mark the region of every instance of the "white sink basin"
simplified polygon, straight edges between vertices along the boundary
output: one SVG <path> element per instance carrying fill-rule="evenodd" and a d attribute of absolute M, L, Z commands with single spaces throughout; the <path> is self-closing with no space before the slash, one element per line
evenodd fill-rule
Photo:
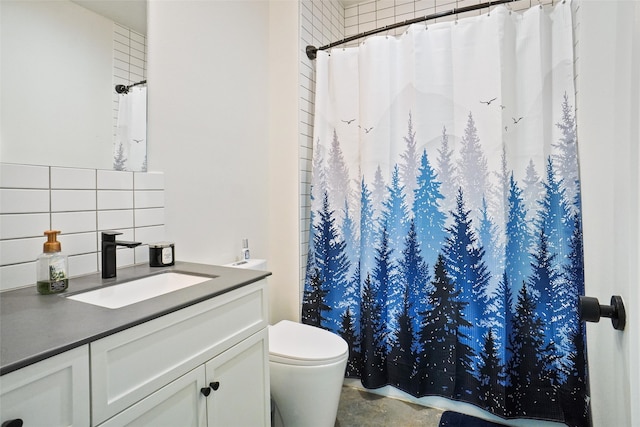
<path fill-rule="evenodd" d="M 112 309 L 120 308 L 135 303 L 172 292 L 204 282 L 209 280 L 213 277 L 209 277 L 173 272 L 167 272 L 134 280 L 111 286 L 70 296 L 68 298 L 74 300 Z"/>

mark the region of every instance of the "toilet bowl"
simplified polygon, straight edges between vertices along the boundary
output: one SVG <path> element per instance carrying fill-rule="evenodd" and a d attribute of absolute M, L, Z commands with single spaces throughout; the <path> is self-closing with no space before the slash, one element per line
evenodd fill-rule
<path fill-rule="evenodd" d="M 274 425 L 288 427 L 334 427 L 348 356 L 348 344 L 341 337 L 328 331 L 308 325 L 283 320 L 269 327 L 269 356 L 271 395 L 275 408 Z"/>
<path fill-rule="evenodd" d="M 339 336 L 323 329 L 286 320 L 283 320 L 269 327 L 269 361 L 272 405 L 274 409 L 272 425 L 278 427 L 334 427 L 348 356 L 348 344 Z M 224 265 L 228 267 L 266 270 L 266 259 L 251 259 Z"/>

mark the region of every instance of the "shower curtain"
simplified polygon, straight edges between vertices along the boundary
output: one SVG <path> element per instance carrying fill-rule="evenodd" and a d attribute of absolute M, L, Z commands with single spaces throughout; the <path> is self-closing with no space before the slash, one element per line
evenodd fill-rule
<path fill-rule="evenodd" d="M 484 15 L 442 23 L 415 24 L 399 37 L 378 36 L 366 39 L 359 47 L 319 51 L 316 63 L 316 100 L 309 251 L 302 308 L 303 322 L 338 333 L 349 343 L 350 353 L 346 376 L 359 378 L 367 389 L 391 385 L 416 397 L 439 396 L 472 404 L 498 417 L 544 419 L 575 425 L 591 425 L 584 330 L 576 308 L 584 287 L 580 190 L 577 149 L 571 2 L 566 1 L 552 7 L 534 7 L 520 14 L 501 6 Z"/>
<path fill-rule="evenodd" d="M 116 137 L 114 143 L 114 158 L 113 162 L 114 170 L 147 172 L 146 114 L 147 110 L 147 88 L 143 86 L 130 87 L 128 93 L 123 93 L 119 95 L 119 99 L 116 132 Z"/>

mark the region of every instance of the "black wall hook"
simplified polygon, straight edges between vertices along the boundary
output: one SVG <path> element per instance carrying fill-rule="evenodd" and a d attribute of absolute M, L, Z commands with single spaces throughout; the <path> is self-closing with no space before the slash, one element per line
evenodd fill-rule
<path fill-rule="evenodd" d="M 579 298 L 579 315 L 581 321 L 598 322 L 602 316 L 603 317 L 611 318 L 614 329 L 619 330 L 624 330 L 626 322 L 626 313 L 623 302 L 622 297 L 613 295 L 611 298 L 611 305 L 600 305 L 598 299 L 593 297 L 581 296 Z"/>

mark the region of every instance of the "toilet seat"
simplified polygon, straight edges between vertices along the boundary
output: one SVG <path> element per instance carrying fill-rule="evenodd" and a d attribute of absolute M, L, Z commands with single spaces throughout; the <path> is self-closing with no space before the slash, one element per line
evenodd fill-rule
<path fill-rule="evenodd" d="M 326 365 L 342 361 L 348 356 L 348 346 L 345 340 L 339 336 L 323 329 L 286 320 L 283 320 L 269 327 L 269 357 L 270 361 L 289 365 L 314 366 Z"/>

